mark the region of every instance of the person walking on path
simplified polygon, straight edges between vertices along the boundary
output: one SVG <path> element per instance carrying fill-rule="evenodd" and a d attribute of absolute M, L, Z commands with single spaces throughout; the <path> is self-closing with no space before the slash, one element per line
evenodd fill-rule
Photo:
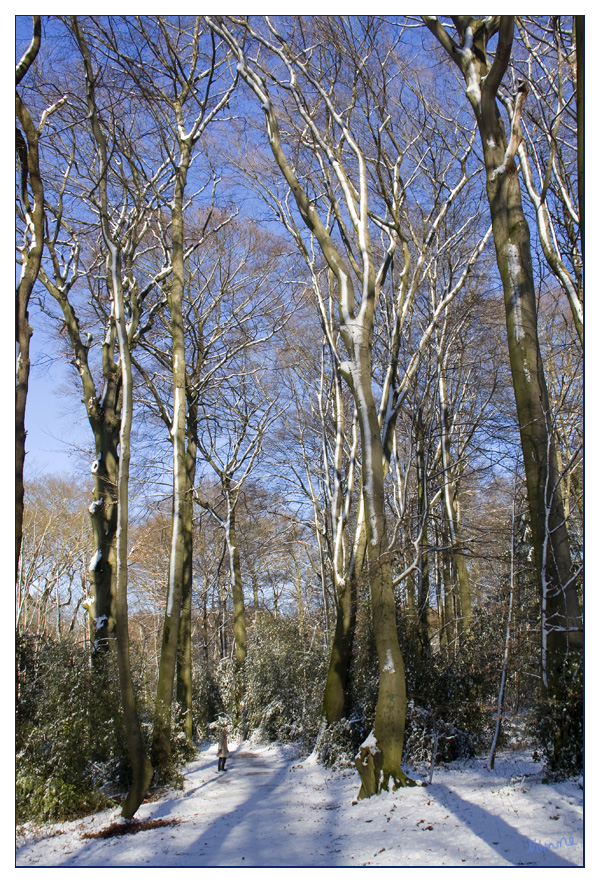
<path fill-rule="evenodd" d="M 218 747 L 218 771 L 226 771 L 226 762 L 229 752 L 227 742 L 227 733 L 225 727 L 220 731 Z"/>

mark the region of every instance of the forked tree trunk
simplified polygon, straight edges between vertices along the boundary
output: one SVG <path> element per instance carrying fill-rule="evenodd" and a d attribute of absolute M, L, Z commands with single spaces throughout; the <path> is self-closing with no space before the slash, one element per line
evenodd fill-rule
<path fill-rule="evenodd" d="M 373 631 L 379 667 L 379 685 L 373 730 L 359 752 L 355 762 L 361 778 L 359 799 L 372 796 L 384 790 L 411 783 L 401 768 L 406 707 L 406 695 L 404 665 L 397 634 L 396 608 L 385 515 L 384 474 L 383 448 L 377 410 L 371 389 L 369 322 L 349 337 L 342 332 L 352 360 L 348 377 L 355 400 L 361 433 L 362 468 L 367 548 L 368 579 L 370 584 Z"/>
<path fill-rule="evenodd" d="M 97 110 L 94 85 L 95 79 L 88 47 L 80 29 L 76 18 L 72 17 L 71 22 L 83 59 L 86 75 L 86 95 L 93 134 L 98 150 L 100 165 L 98 187 L 100 198 L 100 217 L 103 237 L 108 253 L 108 284 L 112 302 L 119 348 L 123 395 L 119 440 L 120 452 L 117 487 L 116 572 L 116 589 L 115 608 L 117 655 L 120 688 L 129 758 L 132 774 L 132 780 L 121 813 L 127 818 L 132 818 L 139 807 L 152 778 L 152 768 L 147 757 L 136 707 L 136 702 L 130 664 L 128 618 L 128 514 L 130 443 L 133 408 L 133 391 L 132 370 L 128 332 L 125 315 L 120 248 L 111 238 L 107 189 L 107 143 Z"/>
<path fill-rule="evenodd" d="M 93 500 L 89 508 L 94 547 L 94 552 L 88 567 L 88 572 L 91 585 L 91 597 L 84 604 L 88 614 L 93 665 L 100 671 L 103 665 L 102 658 L 110 646 L 110 640 L 115 634 L 117 492 L 119 466 L 119 438 L 121 427 L 122 385 L 121 365 L 115 362 L 116 327 L 114 309 L 110 315 L 102 347 L 102 368 L 103 390 L 100 398 L 89 364 L 89 346 L 83 342 L 78 319 L 69 298 L 70 285 L 57 274 L 55 261 L 55 277 L 52 281 L 42 268 L 39 276 L 48 291 L 60 306 L 80 377 L 88 421 L 94 437 L 95 459 L 91 465 L 94 485 Z"/>
<path fill-rule="evenodd" d="M 330 558 L 335 604 L 335 627 L 330 652 L 329 666 L 323 698 L 322 717 L 327 724 L 335 723 L 343 718 L 347 709 L 347 695 L 356 627 L 358 587 L 365 555 L 365 538 L 364 505 L 361 494 L 352 547 L 348 555 L 346 534 L 349 509 L 354 489 L 358 436 L 356 422 L 353 426 L 353 439 L 346 471 L 346 487 L 343 486 L 345 427 L 345 412 L 341 379 L 334 352 L 332 354 L 334 393 L 333 402 L 336 436 L 333 462 L 331 472 L 333 476 L 330 511 Z M 323 452 L 328 451 L 324 437 Z M 319 516 L 314 502 L 317 523 Z M 330 285 L 333 277 L 329 273 Z"/>
<path fill-rule="evenodd" d="M 132 781 L 122 809 L 122 815 L 128 819 L 133 817 L 141 804 L 152 779 L 153 769 L 147 756 L 137 712 L 133 681 L 131 675 L 128 618 L 128 562 L 127 557 L 130 442 L 133 409 L 132 372 L 124 310 L 117 250 L 113 248 L 111 256 L 113 279 L 113 290 L 123 381 L 123 408 L 121 424 L 118 484 L 116 547 L 116 595 L 115 604 L 117 653 L 120 687 L 129 757 L 132 773 Z"/>

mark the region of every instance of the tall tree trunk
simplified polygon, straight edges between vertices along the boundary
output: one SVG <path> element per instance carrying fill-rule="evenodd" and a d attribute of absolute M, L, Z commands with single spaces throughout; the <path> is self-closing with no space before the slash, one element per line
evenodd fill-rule
<path fill-rule="evenodd" d="M 16 127 L 16 147 L 20 170 L 20 199 L 26 225 L 26 239 L 21 250 L 22 258 L 21 274 L 16 291 L 16 342 L 18 350 L 16 377 L 15 412 L 15 504 L 16 520 L 15 575 L 18 571 L 22 540 L 24 505 L 24 472 L 26 433 L 25 426 L 25 415 L 30 369 L 30 342 L 33 330 L 29 323 L 28 307 L 30 296 L 38 276 L 43 252 L 44 234 L 44 190 L 39 168 L 39 132 L 20 96 L 16 92 L 16 113 L 23 132 Z M 16 84 L 20 83 L 38 54 L 41 38 L 41 16 L 33 16 L 33 37 L 31 43 L 16 69 Z M 33 206 L 29 200 L 29 186 L 33 197 Z"/>
<path fill-rule="evenodd" d="M 538 335 L 536 297 L 531 254 L 529 229 L 522 205 L 518 171 L 514 161 L 520 138 L 520 116 L 527 89 L 521 84 L 515 98 L 511 137 L 507 138 L 496 101 L 497 92 L 510 60 L 514 28 L 514 16 L 501 16 L 477 20 L 470 17 L 455 17 L 461 40 L 461 46 L 455 45 L 438 19 L 426 17 L 426 23 L 461 69 L 468 87 L 466 93 L 472 105 L 480 133 L 486 172 L 486 186 L 491 215 L 497 262 L 503 286 L 510 361 L 525 469 L 537 577 L 542 607 L 542 644 L 541 663 L 543 683 L 552 697 L 558 692 L 567 654 L 582 649 L 582 624 L 576 583 L 573 579 L 569 543 L 561 495 L 551 414 Z M 499 36 L 492 65 L 487 60 L 487 42 L 496 32 Z"/>
<path fill-rule="evenodd" d="M 183 727 L 186 740 L 191 747 L 193 740 L 193 709 L 192 705 L 193 689 L 191 617 L 192 607 L 193 575 L 193 492 L 195 481 L 196 461 L 197 408 L 194 402 L 188 402 L 186 464 L 187 487 L 186 492 L 186 509 L 184 533 L 184 553 L 182 598 L 177 657 L 176 688 L 176 696 L 183 719 Z"/>
<path fill-rule="evenodd" d="M 582 647 L 581 618 L 576 586 L 572 581 L 571 559 L 558 470 L 550 407 L 538 337 L 536 299 L 528 227 L 522 207 L 517 169 L 513 166 L 501 175 L 495 172 L 504 160 L 507 145 L 499 121 L 490 132 L 499 144 L 492 146 L 487 125 L 481 127 L 488 178 L 487 189 L 491 211 L 497 259 L 504 289 L 510 360 L 526 475 L 536 568 L 542 601 L 546 608 L 543 636 L 547 649 L 546 660 L 542 659 L 542 677 L 551 691 L 561 675 L 564 656 L 570 649 Z"/>
<path fill-rule="evenodd" d="M 229 557 L 230 577 L 230 583 L 232 592 L 234 621 L 233 626 L 235 645 L 234 649 L 236 664 L 238 668 L 242 667 L 245 661 L 247 653 L 246 621 L 245 604 L 242 580 L 240 556 L 237 539 L 235 507 L 236 503 L 231 491 L 229 478 L 225 478 L 225 493 L 227 505 L 226 540 Z"/>
<path fill-rule="evenodd" d="M 452 554 L 458 582 L 458 597 L 460 604 L 460 613 L 457 623 L 459 636 L 463 639 L 471 632 L 472 622 L 471 581 L 463 548 L 458 510 L 455 500 L 456 490 L 449 490 L 446 501 L 448 522 L 450 529 L 452 548 Z"/>
<path fill-rule="evenodd" d="M 355 530 L 353 547 L 347 570 L 342 579 L 336 578 L 336 619 L 323 701 L 323 717 L 329 725 L 340 720 L 345 714 L 347 702 L 347 693 L 355 639 L 358 598 L 358 587 L 360 582 L 365 557 L 366 535 L 364 501 L 361 497 Z"/>
<path fill-rule="evenodd" d="M 132 372 L 124 310 L 120 268 L 117 249 L 113 247 L 111 255 L 113 282 L 113 292 L 123 380 L 123 409 L 121 422 L 118 485 L 116 548 L 116 595 L 115 604 L 117 653 L 120 687 L 129 757 L 132 771 L 132 781 L 122 809 L 122 816 L 132 819 L 141 804 L 152 779 L 153 772 L 151 764 L 147 756 L 137 712 L 134 688 L 131 672 L 128 621 L 128 564 L 127 559 L 129 470 L 130 458 L 130 441 L 133 409 Z"/>
<path fill-rule="evenodd" d="M 457 644 L 457 627 L 455 609 L 455 589 L 452 577 L 452 571 L 450 559 L 450 555 L 447 549 L 449 542 L 449 537 L 447 527 L 447 517 L 442 517 L 442 542 L 443 550 L 441 554 L 442 563 L 441 568 L 443 578 L 444 590 L 444 647 L 450 652 L 452 656 L 456 656 Z"/>
<path fill-rule="evenodd" d="M 232 495 L 230 484 L 230 479 L 226 476 L 225 483 L 225 493 L 227 505 L 226 531 L 226 541 L 229 557 L 230 577 L 233 605 L 233 623 L 235 666 L 235 724 L 240 726 L 245 738 L 246 720 L 244 709 L 244 698 L 245 692 L 243 668 L 247 654 L 246 616 L 240 557 L 236 527 L 236 495 Z"/>
<path fill-rule="evenodd" d="M 490 749 L 487 766 L 490 771 L 494 768 L 496 751 L 501 728 L 504 708 L 504 696 L 507 676 L 512 624 L 512 616 L 515 587 L 515 544 L 516 510 L 517 473 L 516 471 L 513 494 L 511 526 L 510 565 L 509 584 L 510 588 L 503 658 L 498 696 L 495 730 Z"/>
<path fill-rule="evenodd" d="M 458 632 L 462 639 L 470 632 L 472 621 L 471 588 L 469 574 L 462 544 L 457 502 L 458 482 L 453 476 L 454 469 L 451 457 L 451 432 L 450 417 L 446 384 L 446 361 L 439 342 L 437 348 L 437 364 L 438 390 L 440 406 L 441 438 L 442 461 L 444 472 L 444 500 L 453 558 L 458 579 L 460 606 L 460 615 L 458 619 Z"/>
<path fill-rule="evenodd" d="M 181 152 L 172 207 L 173 282 L 169 301 L 171 325 L 173 363 L 173 422 L 172 426 L 173 462 L 173 492 L 172 531 L 168 585 L 154 719 L 151 757 L 154 767 L 164 775 L 168 775 L 171 767 L 171 737 L 172 707 L 182 599 L 185 550 L 185 532 L 188 490 L 186 468 L 186 386 L 184 326 L 182 305 L 184 293 L 184 234 L 183 199 L 192 146 L 190 140 L 180 143 Z"/>
<path fill-rule="evenodd" d="M 574 18 L 576 49 L 576 70 L 577 74 L 576 95 L 577 121 L 577 157 L 578 179 L 578 203 L 582 248 L 582 257 L 584 257 L 585 241 L 584 230 L 585 214 L 584 216 L 585 207 L 584 203 L 585 195 L 584 181 L 585 135 L 584 108 L 585 110 L 584 93 L 585 58 L 584 46 L 585 42 L 585 17 L 577 14 Z"/>
<path fill-rule="evenodd" d="M 417 609 L 422 655 L 426 657 L 430 642 L 429 603 L 430 586 L 429 573 L 427 478 L 422 412 L 420 408 L 417 419 L 417 486 L 418 520 L 420 534 L 419 543 L 419 566 L 417 578 Z"/>
<path fill-rule="evenodd" d="M 358 798 L 370 797 L 384 789 L 410 783 L 401 768 L 406 707 L 406 695 L 404 665 L 397 634 L 396 610 L 385 513 L 384 477 L 385 472 L 380 422 L 371 387 L 371 348 L 372 316 L 363 321 L 342 328 L 342 335 L 351 360 L 347 378 L 354 396 L 361 434 L 362 484 L 365 513 L 368 576 L 370 585 L 373 630 L 379 668 L 379 685 L 373 730 L 361 748 L 355 762 L 362 780 Z"/>
<path fill-rule="evenodd" d="M 89 347 L 82 339 L 78 318 L 69 299 L 69 283 L 59 275 L 57 264 L 55 260 L 55 277 L 52 281 L 41 267 L 40 278 L 47 290 L 60 306 L 82 384 L 83 399 L 94 440 L 95 458 L 91 466 L 94 485 L 93 500 L 89 508 L 94 547 L 94 552 L 88 568 L 92 597 L 83 604 L 88 613 L 93 665 L 99 673 L 103 665 L 102 657 L 109 648 L 111 639 L 115 634 L 117 491 L 119 467 L 119 437 L 121 428 L 122 366 L 115 361 L 116 326 L 113 306 L 108 322 L 102 348 L 102 368 L 103 390 L 100 398 L 89 364 Z"/>
<path fill-rule="evenodd" d="M 329 661 L 329 666 L 323 700 L 323 716 L 328 725 L 338 721 L 345 715 L 346 697 L 346 692 L 352 657 L 356 622 L 356 583 L 352 581 L 340 590 L 336 603 L 336 621 Z"/>
<path fill-rule="evenodd" d="M 343 462 L 345 434 L 345 414 L 340 373 L 336 364 L 335 353 L 331 352 L 334 375 L 336 435 L 335 454 L 333 466 L 334 480 L 331 509 L 332 563 L 336 618 L 328 671 L 323 700 L 323 717 L 328 724 L 338 721 L 343 717 L 347 709 L 347 696 L 356 627 L 358 588 L 365 557 L 366 535 L 364 499 L 360 496 L 352 548 L 348 556 L 346 552 L 346 535 L 348 514 L 354 489 L 358 440 L 356 420 L 353 425 L 353 439 L 347 471 L 345 493 L 342 484 Z M 329 284 L 333 285 L 333 276 L 329 273 Z M 327 451 L 325 442 L 322 450 Z"/>
<path fill-rule="evenodd" d="M 121 429 L 122 369 L 114 364 L 112 355 L 113 345 L 108 340 L 113 334 L 109 328 L 104 349 L 112 351 L 103 358 L 106 363 L 103 369 L 105 381 L 102 400 L 92 397 L 87 401 L 88 418 L 92 426 L 94 437 L 96 458 L 91 468 L 94 482 L 94 499 L 89 508 L 95 551 L 89 566 L 89 574 L 92 587 L 92 600 L 86 604 L 90 621 L 90 633 L 92 644 L 92 660 L 95 665 L 102 666 L 101 657 L 109 648 L 111 637 L 115 635 L 116 557 L 116 540 L 118 517 L 117 487 L 120 466 L 119 439 Z M 111 315 L 111 324 L 114 328 L 114 319 Z"/>

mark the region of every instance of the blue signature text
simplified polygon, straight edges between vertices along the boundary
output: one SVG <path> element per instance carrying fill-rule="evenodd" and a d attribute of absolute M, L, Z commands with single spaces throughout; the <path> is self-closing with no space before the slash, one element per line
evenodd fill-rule
<path fill-rule="evenodd" d="M 529 842 L 527 851 L 530 853 L 533 852 L 544 852 L 549 849 L 552 850 L 557 850 L 566 847 L 572 847 L 578 845 L 573 836 L 568 837 L 564 836 L 557 841 L 549 841 L 543 842 L 535 840 Z"/>

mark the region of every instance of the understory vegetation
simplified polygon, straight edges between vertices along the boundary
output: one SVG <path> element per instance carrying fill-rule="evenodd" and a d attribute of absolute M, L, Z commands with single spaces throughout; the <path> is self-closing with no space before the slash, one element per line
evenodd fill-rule
<path fill-rule="evenodd" d="M 172 731 L 173 774 L 166 782 L 178 787 L 181 767 L 203 746 L 216 743 L 219 728 L 226 726 L 231 740 L 297 742 L 305 753 L 315 752 L 320 763 L 338 769 L 353 768 L 358 748 L 373 727 L 377 682 L 374 645 L 365 599 L 358 625 L 346 716 L 327 726 L 322 718 L 322 699 L 327 671 L 328 643 L 322 614 L 316 611 L 299 620 L 295 612 L 277 615 L 266 610 L 257 613 L 249 629 L 248 653 L 243 668 L 237 668 L 231 655 L 221 657 L 222 628 L 209 635 L 208 654 L 200 621 L 194 621 L 193 744 L 189 744 L 177 724 Z M 60 638 L 47 634 L 20 636 L 17 642 L 17 821 L 45 822 L 75 817 L 120 803 L 131 779 L 114 656 L 109 653 L 92 669 L 88 647 L 71 634 Z M 488 753 L 494 732 L 502 647 L 498 641 L 507 607 L 498 601 L 476 610 L 477 634 L 456 651 L 435 644 L 424 649 L 418 624 L 400 618 L 401 602 L 399 598 L 399 628 L 406 661 L 408 699 L 404 753 L 405 762 L 426 780 L 437 765 Z M 515 651 L 521 663 L 509 673 L 498 749 L 533 750 L 559 776 L 578 774 L 583 769 L 581 684 L 570 678 L 563 713 L 573 727 L 559 757 L 552 757 L 556 711 L 542 700 L 536 670 L 536 644 L 525 615 L 515 630 Z M 133 614 L 131 631 L 143 637 L 132 642 L 138 708 L 148 749 L 150 745 L 158 662 Z M 244 699 L 240 708 L 235 703 L 242 684 Z"/>

